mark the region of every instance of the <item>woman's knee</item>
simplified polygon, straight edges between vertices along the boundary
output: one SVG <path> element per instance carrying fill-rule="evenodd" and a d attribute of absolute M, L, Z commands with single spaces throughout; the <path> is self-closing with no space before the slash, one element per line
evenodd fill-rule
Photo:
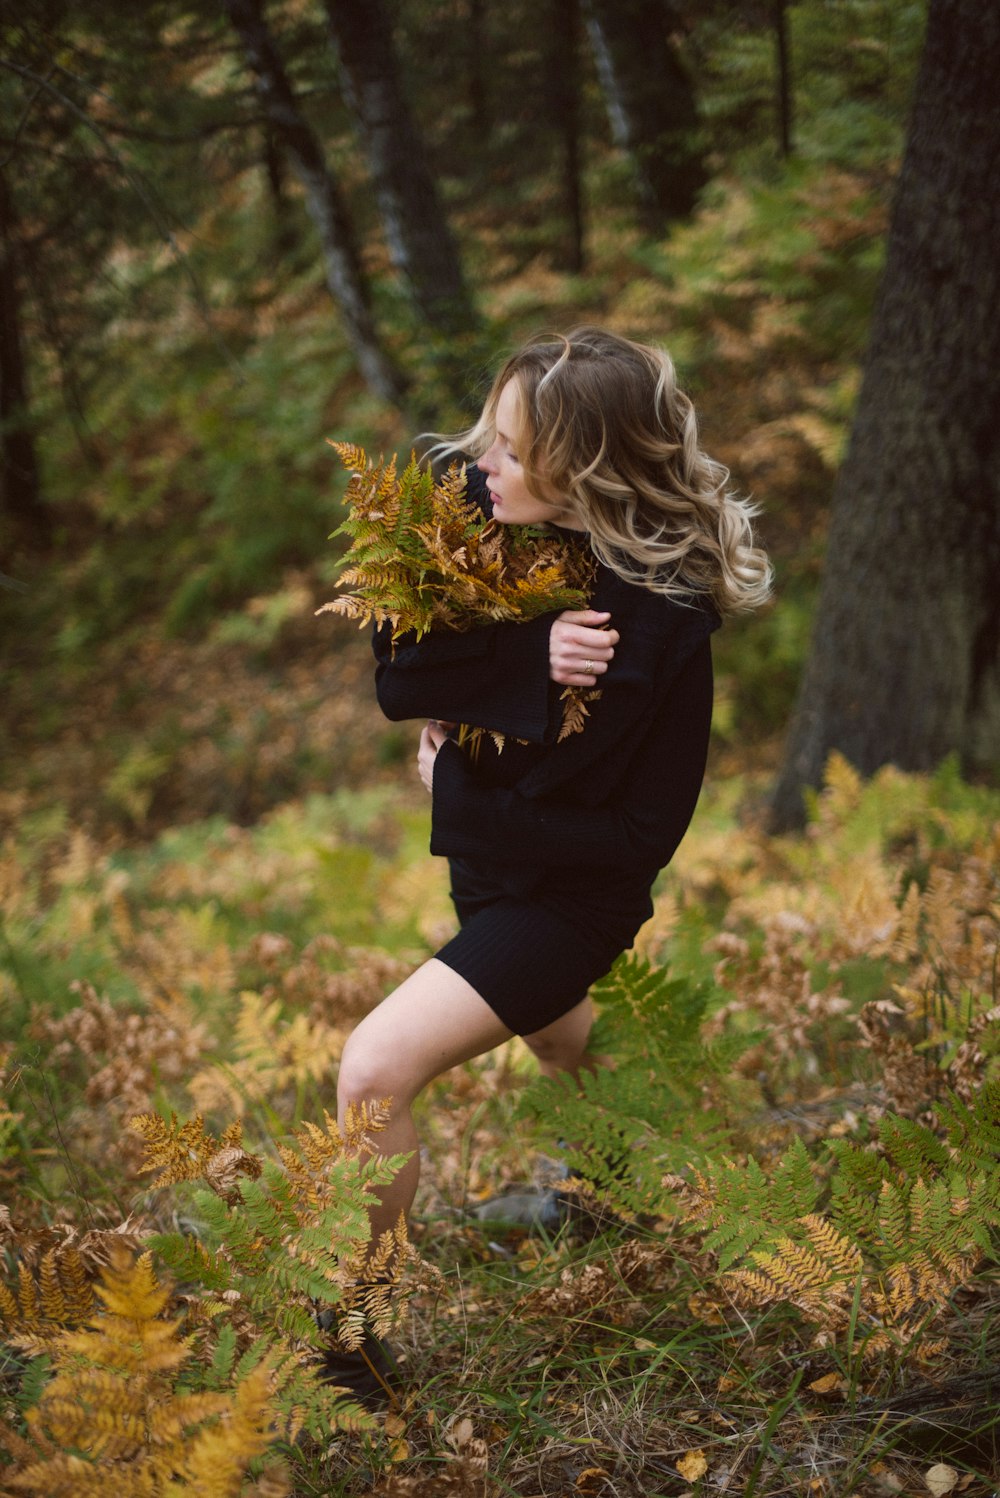
<path fill-rule="evenodd" d="M 524 1037 L 525 1042 L 545 1071 L 567 1071 L 575 1074 L 583 1062 L 593 1020 L 593 1013 L 589 999 L 584 999 L 580 1004 L 552 1024 Z"/>
<path fill-rule="evenodd" d="M 408 1107 L 417 1091 L 400 1062 L 400 1058 L 378 1041 L 365 1035 L 363 1027 L 358 1027 L 347 1040 L 342 1055 L 338 1074 L 337 1087 L 338 1099 L 341 1105 L 388 1099 L 393 1106 Z"/>

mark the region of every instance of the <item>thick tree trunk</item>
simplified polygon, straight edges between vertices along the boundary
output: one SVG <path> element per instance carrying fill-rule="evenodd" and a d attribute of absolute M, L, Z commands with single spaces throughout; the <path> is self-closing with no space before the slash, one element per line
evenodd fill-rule
<path fill-rule="evenodd" d="M 5 519 L 4 531 L 39 545 L 51 537 L 51 520 L 41 498 L 37 457 L 31 428 L 27 370 L 24 354 L 18 266 L 19 247 L 13 204 L 5 179 L 0 170 L 0 514 Z"/>
<path fill-rule="evenodd" d="M 860 397 L 849 448 L 835 491 L 814 640 L 773 805 L 774 825 L 785 828 L 800 820 L 802 787 L 818 785 L 829 751 L 837 749 L 865 774 L 890 761 L 908 770 L 927 770 L 955 751 L 968 771 L 1000 766 L 1000 320 L 1000 195 L 997 164 L 1000 159 L 1000 10 L 972 0 L 931 0 L 926 42 Z"/>
<path fill-rule="evenodd" d="M 407 102 L 388 17 L 382 0 L 326 0 L 330 37 L 339 61 L 347 100 L 356 120 L 368 163 L 392 261 L 410 285 L 414 299 L 429 323 L 446 334 L 465 333 L 476 322 L 454 239 L 451 235 L 420 134 Z"/>
<path fill-rule="evenodd" d="M 266 114 L 305 192 L 308 211 L 320 238 L 328 287 L 341 310 L 347 333 L 363 377 L 374 393 L 388 402 L 399 403 L 405 383 L 382 347 L 371 312 L 367 290 L 345 202 L 328 167 L 321 144 L 301 112 L 264 20 L 261 0 L 222 0 L 223 8 L 238 35 L 257 84 Z"/>
<path fill-rule="evenodd" d="M 692 83 L 672 38 L 680 25 L 670 0 L 585 0 L 584 12 L 615 142 L 628 154 L 634 164 L 641 204 L 649 229 L 659 233 L 670 220 L 689 215 L 707 178 L 699 136 L 696 98 Z"/>

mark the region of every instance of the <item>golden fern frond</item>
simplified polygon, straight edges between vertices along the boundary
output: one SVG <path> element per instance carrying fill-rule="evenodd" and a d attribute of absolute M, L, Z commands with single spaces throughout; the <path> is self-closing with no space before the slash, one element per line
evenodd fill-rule
<path fill-rule="evenodd" d="M 243 1478 L 250 1463 L 265 1453 L 273 1440 L 269 1427 L 272 1415 L 269 1367 L 265 1364 L 257 1367 L 242 1381 L 228 1401 L 225 1420 L 201 1429 L 191 1444 L 181 1467 L 182 1481 L 176 1487 L 177 1495 L 195 1493 L 201 1498 L 239 1498 Z"/>
<path fill-rule="evenodd" d="M 205 1134 L 203 1117 L 199 1114 L 182 1124 L 172 1112 L 169 1122 L 155 1113 L 140 1113 L 132 1116 L 127 1126 L 143 1140 L 145 1147 L 141 1170 L 161 1170 L 153 1186 L 161 1186 L 200 1177 L 205 1161 L 218 1149 L 218 1143 Z"/>
<path fill-rule="evenodd" d="M 905 962 L 914 958 L 920 951 L 920 937 L 922 921 L 922 902 L 920 888 L 914 880 L 908 886 L 899 913 L 890 954 L 896 961 Z"/>
<path fill-rule="evenodd" d="M 367 463 L 367 455 L 361 446 L 342 441 L 328 439 L 328 443 L 338 454 L 345 468 L 349 470 L 363 470 Z"/>
<path fill-rule="evenodd" d="M 835 1277 L 829 1266 L 820 1255 L 784 1236 L 777 1243 L 772 1251 L 755 1253 L 753 1257 L 761 1272 L 770 1278 L 782 1297 L 798 1302 L 805 1298 L 812 1300 L 819 1293 L 827 1291 Z"/>
<path fill-rule="evenodd" d="M 599 699 L 601 695 L 600 689 L 585 689 L 577 687 L 567 687 L 561 695 L 563 706 L 563 715 L 562 722 L 557 738 L 558 743 L 575 733 L 583 731 L 586 719 L 589 715 L 588 704 Z"/>
<path fill-rule="evenodd" d="M 317 611 L 392 623 L 393 640 L 411 629 L 420 637 L 433 623 L 463 631 L 494 620 L 516 620 L 586 604 L 597 564 L 588 549 L 522 528 L 502 527 L 487 519 L 467 496 L 465 472 L 455 463 L 439 481 L 413 457 L 400 475 L 395 460 L 372 465 L 363 450 L 351 444 L 331 443 L 345 465 L 354 470 L 345 495 L 350 514 L 336 533 L 351 537 L 337 585 L 352 592 Z"/>
<path fill-rule="evenodd" d="M 0 1282 L 0 1324 L 10 1328 L 17 1324 L 20 1319 L 20 1310 L 18 1302 L 6 1285 Z"/>
<path fill-rule="evenodd" d="M 169 1293 L 157 1282 L 147 1255 L 132 1263 L 123 1249 L 105 1272 L 99 1292 L 105 1308 L 85 1331 L 64 1331 L 51 1346 L 53 1375 L 27 1416 L 28 1438 L 3 1439 L 17 1469 L 4 1480 L 9 1490 L 53 1498 L 128 1491 L 129 1498 L 178 1498 L 193 1491 L 206 1498 L 238 1498 L 250 1463 L 262 1457 L 276 1437 L 273 1366 L 267 1358 L 229 1392 L 184 1390 L 175 1381 L 190 1355 L 189 1341 L 178 1334 L 178 1322 L 163 1317 Z M 271 1492 L 289 1491 L 273 1484 Z"/>
<path fill-rule="evenodd" d="M 776 1297 L 776 1287 L 774 1281 L 767 1275 L 759 1271 L 740 1268 L 726 1272 L 723 1281 L 726 1288 L 730 1290 L 737 1305 L 746 1306 L 766 1305 L 772 1303 Z"/>
<path fill-rule="evenodd" d="M 830 821 L 839 822 L 859 804 L 862 787 L 862 779 L 859 773 L 840 751 L 833 751 L 828 757 L 824 771 L 821 805 L 824 814 Z"/>
<path fill-rule="evenodd" d="M 863 1260 L 861 1252 L 857 1245 L 836 1229 L 829 1219 L 819 1214 L 808 1214 L 801 1219 L 806 1232 L 818 1255 L 834 1274 L 850 1280 L 856 1278 L 863 1268 Z"/>
<path fill-rule="evenodd" d="M 922 902 L 927 938 L 935 951 L 947 953 L 960 946 L 966 916 L 961 884 L 954 871 L 937 866 L 931 869 Z"/>
<path fill-rule="evenodd" d="M 371 1136 L 381 1132 L 388 1124 L 391 1114 L 391 1098 L 375 1099 L 347 1105 L 343 1133 L 346 1149 L 351 1152 L 362 1150 L 373 1151 L 375 1147 Z"/>

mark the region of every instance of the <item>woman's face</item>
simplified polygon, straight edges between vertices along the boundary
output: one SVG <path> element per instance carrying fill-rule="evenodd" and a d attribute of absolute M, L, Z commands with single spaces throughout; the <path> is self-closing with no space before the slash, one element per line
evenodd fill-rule
<path fill-rule="evenodd" d="M 537 524 L 552 522 L 574 529 L 582 528 L 561 506 L 556 495 L 551 503 L 537 497 L 528 491 L 518 453 L 518 443 L 522 429 L 520 392 L 515 380 L 509 380 L 502 389 L 497 403 L 495 421 L 495 437 L 491 446 L 477 461 L 477 466 L 485 473 L 496 519 L 503 524 Z"/>

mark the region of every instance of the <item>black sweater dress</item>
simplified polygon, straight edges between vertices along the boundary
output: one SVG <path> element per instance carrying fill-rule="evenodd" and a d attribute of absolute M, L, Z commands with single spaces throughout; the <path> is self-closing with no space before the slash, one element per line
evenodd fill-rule
<path fill-rule="evenodd" d="M 449 858 L 452 895 L 462 928 L 436 955 L 470 982 L 512 1033 L 533 1034 L 572 1009 L 628 946 L 652 911 L 651 886 L 687 831 L 703 781 L 712 709 L 711 633 L 720 622 L 711 605 L 697 599 L 682 604 L 625 581 L 599 563 L 590 607 L 608 612 L 621 637 L 583 730 L 557 743 L 564 689 L 549 680 L 548 636 L 556 613 L 525 623 L 497 623 L 466 632 L 432 631 L 420 640 L 404 636 L 393 649 L 387 625 L 374 632 L 377 697 L 389 719 L 436 718 L 492 729 L 507 736 L 502 751 L 483 735 L 475 760 L 451 740 L 442 746 L 434 765 L 431 852 Z M 481 471 L 469 469 L 469 494 L 491 512 Z M 565 531 L 563 535 L 587 546 L 585 534 Z"/>

